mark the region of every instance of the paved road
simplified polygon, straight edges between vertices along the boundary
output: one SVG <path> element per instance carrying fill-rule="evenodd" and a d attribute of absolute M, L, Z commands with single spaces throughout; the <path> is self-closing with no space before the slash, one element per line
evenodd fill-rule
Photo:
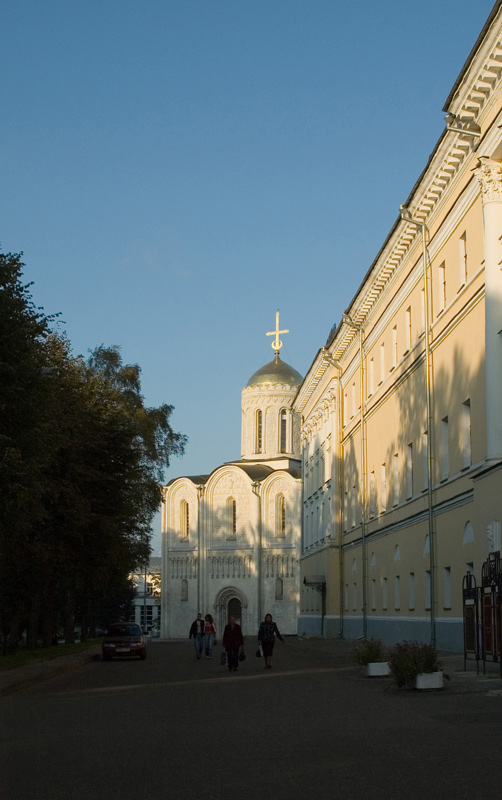
<path fill-rule="evenodd" d="M 236 675 L 219 666 L 218 659 L 195 661 L 192 642 L 151 642 L 147 661 L 91 662 L 68 674 L 57 676 L 0 700 L 0 793 L 10 800 L 112 800 L 129 796 L 144 798 L 252 799 L 343 798 L 347 800 L 470 798 L 500 797 L 502 682 L 497 676 L 457 675 L 460 660 L 449 659 L 453 679 L 443 693 L 422 693 L 398 690 L 386 679 L 365 679 L 353 665 L 349 643 L 288 639 L 284 646 L 277 644 L 273 670 L 264 670 L 262 661 L 254 657 L 254 644 L 248 644 L 248 657 Z"/>

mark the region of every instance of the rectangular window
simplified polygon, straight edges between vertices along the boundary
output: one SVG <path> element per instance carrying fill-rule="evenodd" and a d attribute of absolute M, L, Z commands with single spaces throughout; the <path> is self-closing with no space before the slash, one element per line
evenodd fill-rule
<path fill-rule="evenodd" d="M 352 597 L 353 603 L 352 602 L 353 607 L 353 611 L 357 610 L 357 583 L 353 583 L 353 599 Z"/>
<path fill-rule="evenodd" d="M 460 289 L 466 284 L 467 280 L 467 254 L 466 231 L 459 237 L 459 275 Z"/>
<path fill-rule="evenodd" d="M 356 525 L 356 506 L 357 490 L 355 484 L 352 488 L 351 499 L 351 526 L 353 529 Z"/>
<path fill-rule="evenodd" d="M 347 490 L 344 494 L 344 532 L 347 532 L 348 528 L 348 494 Z"/>
<path fill-rule="evenodd" d="M 382 511 L 386 511 L 387 501 L 387 496 L 386 473 L 386 467 L 385 463 L 381 465 L 381 507 Z"/>
<path fill-rule="evenodd" d="M 398 361 L 398 345 L 397 326 L 394 326 L 392 330 L 392 366 L 393 370 L 397 365 Z"/>
<path fill-rule="evenodd" d="M 376 580 L 372 578 L 371 585 L 371 606 L 372 610 L 376 610 Z"/>
<path fill-rule="evenodd" d="M 374 360 L 372 357 L 369 362 L 369 395 L 371 396 L 374 392 L 374 386 L 375 388 L 374 380 L 375 376 L 374 375 Z"/>
<path fill-rule="evenodd" d="M 396 453 L 393 457 L 393 504 L 394 506 L 398 505 L 399 501 L 399 465 L 398 454 Z"/>
<path fill-rule="evenodd" d="M 356 387 L 355 382 L 354 382 L 351 387 L 351 391 L 352 409 L 351 418 L 355 417 L 356 411 Z"/>
<path fill-rule="evenodd" d="M 380 346 L 380 383 L 384 382 L 385 376 L 385 345 L 383 342 Z"/>
<path fill-rule="evenodd" d="M 470 466 L 472 462 L 471 441 L 471 414 L 470 399 L 462 403 L 461 414 L 461 430 L 462 452 L 462 465 L 464 469 Z"/>
<path fill-rule="evenodd" d="M 428 569 L 425 574 L 425 606 L 426 610 L 430 610 L 431 606 L 431 573 Z"/>
<path fill-rule="evenodd" d="M 447 479 L 449 475 L 449 440 L 448 415 L 441 420 L 441 480 Z"/>
<path fill-rule="evenodd" d="M 370 474 L 370 517 L 373 518 L 376 513 L 376 489 L 375 474 L 373 470 Z"/>
<path fill-rule="evenodd" d="M 445 567 L 443 571 L 443 583 L 444 605 L 444 609 L 451 609 L 451 567 Z"/>
<path fill-rule="evenodd" d="M 423 288 L 421 291 L 421 332 L 423 333 L 425 330 L 425 316 L 426 318 L 425 311 L 425 291 Z"/>
<path fill-rule="evenodd" d="M 400 608 L 400 576 L 395 576 L 394 583 L 395 589 L 394 606 L 395 610 L 399 610 Z"/>
<path fill-rule="evenodd" d="M 348 395 L 346 391 L 344 394 L 343 413 L 343 417 L 344 425 L 347 423 L 348 419 L 348 415 L 349 411 L 348 406 Z"/>
<path fill-rule="evenodd" d="M 428 434 L 426 430 L 422 435 L 422 459 L 423 481 L 423 489 L 424 491 L 428 489 L 428 472 L 429 468 L 428 457 Z"/>
<path fill-rule="evenodd" d="M 445 261 L 438 267 L 438 307 L 439 313 L 443 312 L 446 307 L 446 278 Z"/>
<path fill-rule="evenodd" d="M 413 496 L 413 447 L 412 443 L 408 443 L 406 450 L 406 492 L 407 500 Z"/>
<path fill-rule="evenodd" d="M 405 311 L 405 352 L 411 350 L 412 341 L 411 320 L 411 306 Z"/>
<path fill-rule="evenodd" d="M 350 610 L 349 609 L 349 589 L 348 584 L 345 584 L 344 591 L 344 606 L 346 611 Z"/>
<path fill-rule="evenodd" d="M 382 608 L 383 610 L 387 610 L 388 604 L 388 587 L 387 578 L 383 578 L 382 585 Z"/>
<path fill-rule="evenodd" d="M 412 571 L 409 575 L 409 593 L 408 604 L 409 610 L 415 610 L 415 576 Z"/>

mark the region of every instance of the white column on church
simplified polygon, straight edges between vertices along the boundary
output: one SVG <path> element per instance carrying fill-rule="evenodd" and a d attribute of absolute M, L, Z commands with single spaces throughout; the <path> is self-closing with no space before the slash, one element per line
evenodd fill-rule
<path fill-rule="evenodd" d="M 501 240 L 502 234 L 502 163 L 482 156 L 476 174 L 482 191 L 484 230 L 485 280 L 485 342 L 487 458 L 493 460 L 502 458 L 502 274 L 501 270 L 502 252 Z"/>

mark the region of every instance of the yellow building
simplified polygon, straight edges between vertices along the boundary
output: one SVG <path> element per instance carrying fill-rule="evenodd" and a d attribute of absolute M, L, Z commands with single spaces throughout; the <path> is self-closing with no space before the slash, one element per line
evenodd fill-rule
<path fill-rule="evenodd" d="M 479 584 L 483 562 L 499 551 L 502 504 L 502 2 L 497 2 L 445 103 L 446 126 L 424 170 L 400 210 L 399 216 L 340 322 L 316 356 L 295 399 L 294 409 L 302 415 L 303 506 L 301 572 L 302 589 L 298 633 L 351 637 L 378 636 L 389 642 L 409 637 L 435 641 L 440 648 L 463 650 L 462 580 L 467 571 L 473 573 Z"/>

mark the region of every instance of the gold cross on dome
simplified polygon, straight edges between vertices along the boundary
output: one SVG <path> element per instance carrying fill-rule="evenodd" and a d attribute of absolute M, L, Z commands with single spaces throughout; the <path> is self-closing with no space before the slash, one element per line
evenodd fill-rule
<path fill-rule="evenodd" d="M 289 330 L 285 329 L 283 330 L 279 330 L 279 309 L 276 313 L 276 327 L 275 331 L 265 333 L 268 336 L 276 336 L 271 344 L 272 348 L 275 350 L 275 354 L 278 355 L 280 349 L 283 345 L 283 342 L 279 339 L 279 335 L 289 333 Z"/>

